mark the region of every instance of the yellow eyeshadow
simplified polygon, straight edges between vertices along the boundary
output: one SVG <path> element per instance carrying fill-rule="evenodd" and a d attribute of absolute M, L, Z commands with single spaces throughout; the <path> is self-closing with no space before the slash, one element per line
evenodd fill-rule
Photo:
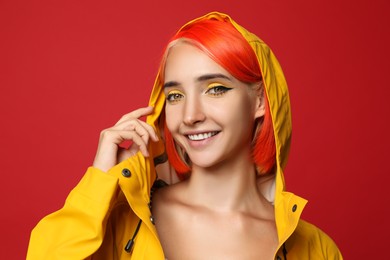
<path fill-rule="evenodd" d="M 182 94 L 182 92 L 175 90 L 173 90 L 167 93 L 169 94 L 166 95 L 178 94 Z"/>
<path fill-rule="evenodd" d="M 212 83 L 208 85 L 207 88 L 207 89 L 211 89 L 211 88 L 219 86 L 223 86 L 223 84 L 217 83 Z"/>

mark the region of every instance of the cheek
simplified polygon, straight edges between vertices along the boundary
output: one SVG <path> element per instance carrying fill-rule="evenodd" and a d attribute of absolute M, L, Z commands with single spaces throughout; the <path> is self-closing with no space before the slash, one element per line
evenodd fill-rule
<path fill-rule="evenodd" d="M 169 131 L 172 133 L 178 130 L 178 129 L 180 122 L 180 116 L 181 110 L 178 105 L 173 105 L 175 106 L 170 105 L 166 105 L 168 106 L 165 106 L 165 115 L 166 125 Z"/>
<path fill-rule="evenodd" d="M 224 117 L 225 123 L 230 125 L 234 127 L 237 132 L 238 133 L 247 135 L 251 133 L 254 122 L 255 121 L 254 116 L 254 111 L 252 101 L 249 97 L 245 96 L 240 96 L 235 99 L 230 100 L 229 105 L 225 107 L 221 113 L 223 113 Z"/>
<path fill-rule="evenodd" d="M 218 111 L 218 113 L 230 118 L 230 120 L 246 122 L 250 119 L 253 119 L 254 115 L 254 111 L 252 101 L 250 98 L 245 95 L 237 95 L 233 98 L 228 99 L 230 100 L 225 100 L 224 105 L 219 105 L 214 106 L 215 111 Z"/>

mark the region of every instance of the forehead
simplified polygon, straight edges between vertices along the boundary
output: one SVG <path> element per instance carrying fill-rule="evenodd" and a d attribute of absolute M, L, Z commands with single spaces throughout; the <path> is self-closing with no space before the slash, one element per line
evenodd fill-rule
<path fill-rule="evenodd" d="M 218 74 L 216 73 L 227 75 L 225 76 L 231 77 L 231 75 L 221 66 L 212 59 L 202 50 L 198 47 L 190 43 L 184 42 L 178 42 L 169 48 L 166 61 L 164 75 L 164 81 L 179 80 L 184 80 L 192 78 L 196 78 L 200 77 L 205 74 Z"/>

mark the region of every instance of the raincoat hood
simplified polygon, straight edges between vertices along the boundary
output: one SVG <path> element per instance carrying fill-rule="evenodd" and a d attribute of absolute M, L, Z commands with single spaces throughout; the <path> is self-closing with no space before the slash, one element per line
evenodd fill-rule
<path fill-rule="evenodd" d="M 231 19 L 228 15 L 216 12 L 213 12 L 191 21 L 182 27 L 201 19 L 212 19 L 230 21 L 234 26 L 244 37 L 253 49 L 257 57 L 260 67 L 266 93 L 269 103 L 275 137 L 276 151 L 276 175 L 278 179 L 279 192 L 284 190 L 284 184 L 282 171 L 287 162 L 290 145 L 291 135 L 291 119 L 289 95 L 287 85 L 281 67 L 275 56 L 268 46 L 260 39 L 255 35 L 244 28 Z M 165 103 L 165 96 L 163 92 L 163 81 L 162 83 L 158 74 L 157 76 L 149 102 L 149 106 L 153 106 L 156 112 L 147 118 L 147 122 L 154 127 L 160 136 L 160 119 Z M 164 158 L 165 150 L 162 139 L 159 143 L 154 144 L 152 148 L 154 157 L 158 161 L 162 161 L 157 158 Z"/>
<path fill-rule="evenodd" d="M 299 210 L 295 215 L 299 217 L 300 213 L 307 201 L 285 191 L 285 184 L 283 174 L 283 170 L 287 162 L 290 146 L 292 126 L 291 121 L 291 116 L 290 103 L 287 85 L 282 69 L 271 49 L 258 37 L 235 22 L 232 18 L 225 14 L 217 12 L 212 12 L 189 22 L 182 27 L 192 23 L 201 19 L 212 19 L 230 22 L 242 35 L 248 42 L 253 49 L 257 57 L 259 63 L 265 90 L 268 100 L 275 138 L 276 150 L 276 164 L 274 176 L 266 176 L 263 180 L 260 176 L 260 184 L 263 195 L 277 207 L 291 207 L 286 205 L 278 205 L 285 204 L 285 200 L 290 200 L 290 196 L 301 200 Z M 159 71 L 154 84 L 149 103 L 155 110 L 153 114 L 147 117 L 147 122 L 154 127 L 158 135 L 161 136 L 160 123 L 160 119 L 165 103 L 165 96 L 163 92 L 163 84 L 159 76 L 162 71 Z M 157 143 L 153 143 L 151 148 L 154 159 L 155 165 L 167 161 L 163 140 Z M 158 167 L 155 168 L 160 176 Z M 283 210 L 286 214 L 287 209 Z"/>

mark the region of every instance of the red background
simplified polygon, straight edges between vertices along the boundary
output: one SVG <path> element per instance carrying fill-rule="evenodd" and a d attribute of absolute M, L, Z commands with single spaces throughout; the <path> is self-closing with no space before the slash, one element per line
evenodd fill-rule
<path fill-rule="evenodd" d="M 386 254 L 389 229 L 386 193 L 389 179 L 389 171 L 387 165 L 390 127 L 388 123 L 389 115 L 389 2 L 385 0 L 272 1 L 254 0 L 229 1 L 225 0 L 149 1 L 41 1 L 37 2 L 17 0 L 2 0 L 0 4 L 0 95 L 1 123 L 0 133 L 1 186 L 0 191 L 1 259 L 25 259 L 30 231 L 39 219 L 62 206 L 67 194 L 77 183 L 93 159 L 100 130 L 114 124 L 121 115 L 141 106 L 146 106 L 163 47 L 168 39 L 179 26 L 193 18 L 215 10 L 226 12 L 245 27 L 258 35 L 270 45 L 282 64 L 289 84 L 293 110 L 294 133 L 290 160 L 286 172 L 288 189 L 308 199 L 309 203 L 303 217 L 319 226 L 334 239 L 347 259 L 377 259 Z"/>

